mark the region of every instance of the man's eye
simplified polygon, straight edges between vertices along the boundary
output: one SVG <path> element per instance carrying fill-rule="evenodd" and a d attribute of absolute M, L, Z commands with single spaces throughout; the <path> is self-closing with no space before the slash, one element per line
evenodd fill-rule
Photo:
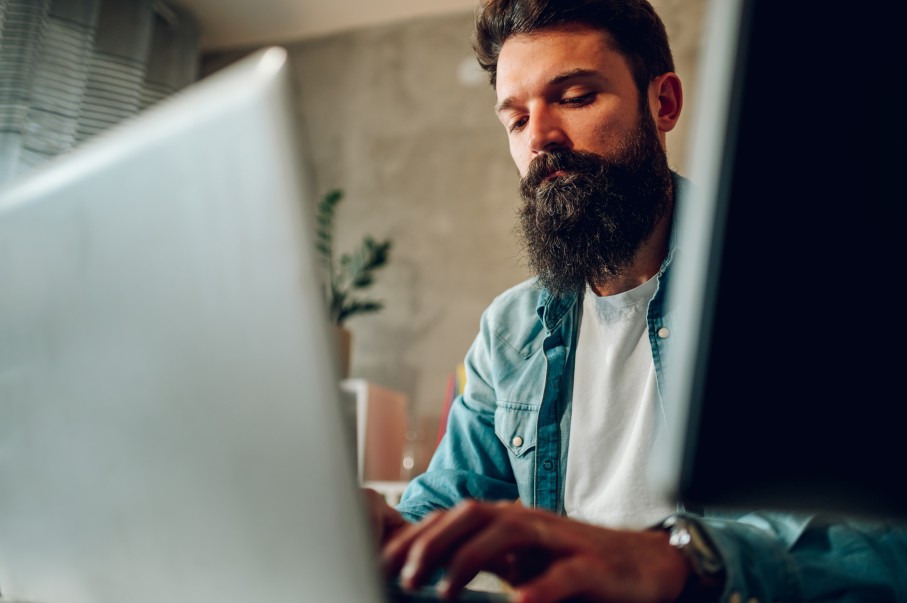
<path fill-rule="evenodd" d="M 515 120 L 509 125 L 508 129 L 511 133 L 519 130 L 523 128 L 528 121 L 528 117 L 522 117 L 516 120 Z"/>
<path fill-rule="evenodd" d="M 595 94 L 594 92 L 583 94 L 583 95 L 568 97 L 561 99 L 561 104 L 573 106 L 582 106 L 590 104 L 594 100 Z"/>

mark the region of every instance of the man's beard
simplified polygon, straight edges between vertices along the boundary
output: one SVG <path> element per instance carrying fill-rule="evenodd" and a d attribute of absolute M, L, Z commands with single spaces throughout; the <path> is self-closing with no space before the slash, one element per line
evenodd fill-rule
<path fill-rule="evenodd" d="M 600 285 L 617 279 L 631 265 L 638 250 L 649 238 L 658 222 L 668 209 L 673 189 L 672 176 L 665 153 L 658 140 L 653 120 L 646 109 L 642 114 L 637 128 L 627 137 L 615 157 L 606 159 L 594 153 L 557 149 L 542 154 L 533 160 L 520 184 L 520 193 L 524 203 L 519 212 L 522 244 L 530 269 L 537 275 L 539 284 L 556 295 L 579 291 L 588 284 Z M 545 178 L 559 170 L 565 174 L 549 179 Z"/>

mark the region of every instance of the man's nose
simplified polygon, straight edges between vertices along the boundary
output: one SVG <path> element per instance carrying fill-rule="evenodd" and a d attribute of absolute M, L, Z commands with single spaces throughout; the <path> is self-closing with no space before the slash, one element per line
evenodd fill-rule
<path fill-rule="evenodd" d="M 545 110 L 539 110 L 529 120 L 530 134 L 529 140 L 531 153 L 535 155 L 559 148 L 569 148 L 569 139 L 557 117 Z"/>

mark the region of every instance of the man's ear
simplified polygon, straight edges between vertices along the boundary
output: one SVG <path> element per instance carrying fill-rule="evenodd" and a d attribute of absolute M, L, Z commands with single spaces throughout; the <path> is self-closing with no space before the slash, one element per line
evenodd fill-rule
<path fill-rule="evenodd" d="M 683 102 L 683 94 L 681 82 L 678 76 L 671 71 L 653 79 L 649 86 L 649 105 L 658 132 L 670 132 L 675 126 L 681 113 Z"/>

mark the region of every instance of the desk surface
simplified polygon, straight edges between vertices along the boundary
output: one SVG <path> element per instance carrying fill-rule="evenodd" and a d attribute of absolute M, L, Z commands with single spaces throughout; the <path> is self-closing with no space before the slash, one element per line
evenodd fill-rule
<path fill-rule="evenodd" d="M 389 505 L 394 506 L 398 504 L 403 493 L 409 482 L 407 481 L 366 481 L 362 483 L 362 487 L 370 488 L 383 495 Z"/>

